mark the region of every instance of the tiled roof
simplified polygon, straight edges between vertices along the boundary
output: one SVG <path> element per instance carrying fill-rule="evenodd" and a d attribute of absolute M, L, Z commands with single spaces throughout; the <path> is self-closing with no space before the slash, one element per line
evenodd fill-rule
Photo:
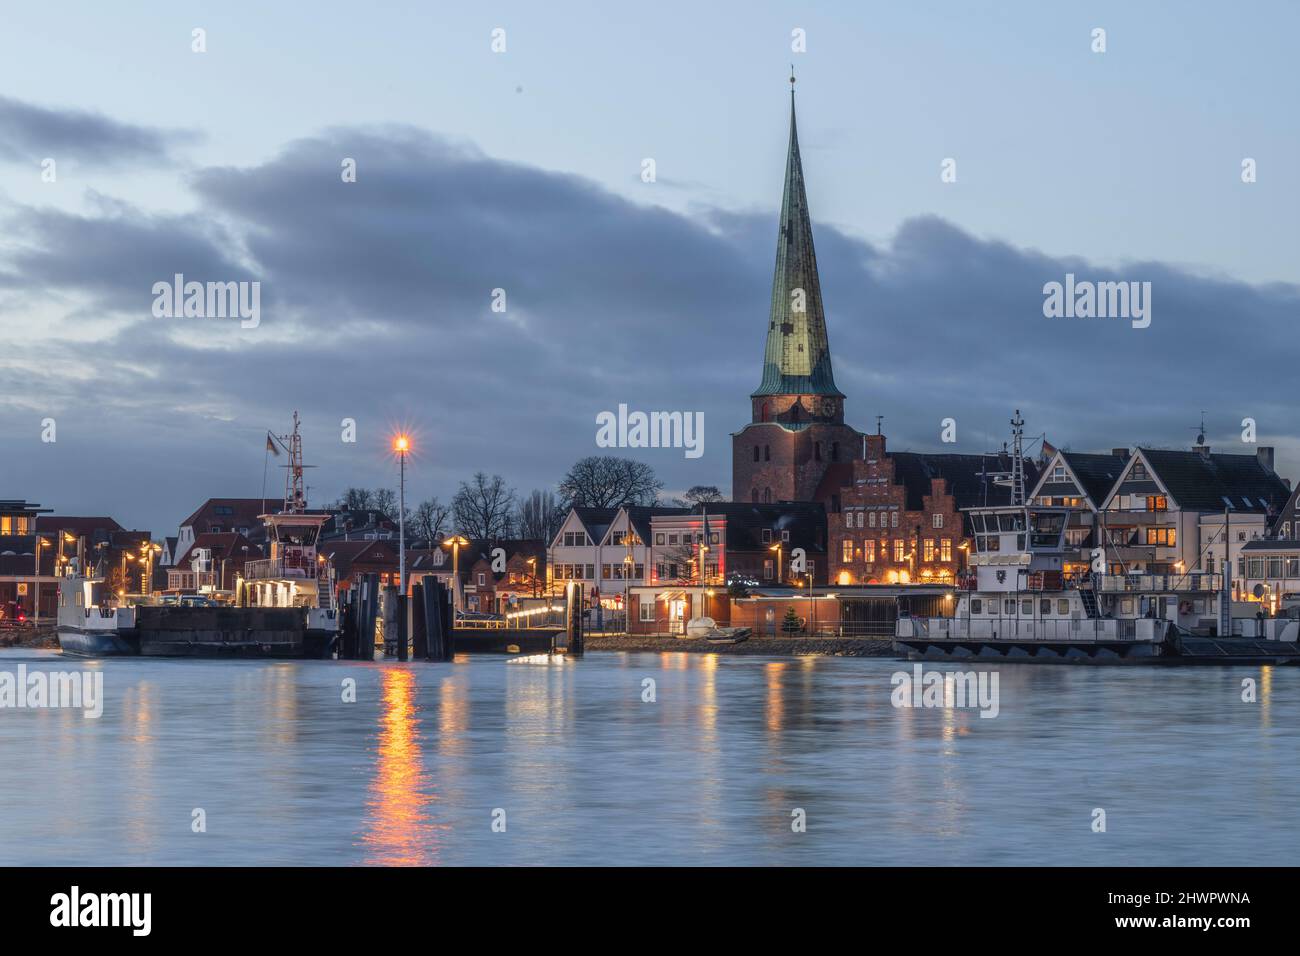
<path fill-rule="evenodd" d="M 1236 512 L 1265 513 L 1279 509 L 1289 499 L 1290 491 L 1280 477 L 1264 467 L 1256 455 L 1204 454 L 1197 451 L 1180 451 L 1142 448 L 1141 452 L 1160 482 L 1180 507 L 1191 510 L 1222 512 L 1226 505 Z"/>
<path fill-rule="evenodd" d="M 1061 456 L 1076 477 L 1084 494 L 1092 501 L 1095 506 L 1100 507 L 1122 472 L 1128 458 L 1110 454 L 1097 454 L 1062 451 Z"/>

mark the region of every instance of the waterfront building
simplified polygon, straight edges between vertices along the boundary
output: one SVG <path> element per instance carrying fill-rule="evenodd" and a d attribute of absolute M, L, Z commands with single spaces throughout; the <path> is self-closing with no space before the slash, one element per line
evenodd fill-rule
<path fill-rule="evenodd" d="M 733 435 L 732 499 L 738 502 L 820 501 L 832 512 L 837 510 L 835 497 L 849 475 L 849 463 L 862 456 L 861 434 L 844 422 L 844 396 L 835 383 L 800 154 L 792 86 L 789 138 L 772 292 L 761 379 L 751 396 L 751 422 Z"/>
<path fill-rule="evenodd" d="M 1254 454 L 1213 454 L 1208 446 L 1200 444 L 1187 451 L 1137 447 L 1102 505 L 1100 516 L 1104 526 L 1107 565 L 1110 573 L 1186 573 L 1197 570 L 1212 573 L 1223 572 L 1225 557 L 1231 570 L 1246 543 L 1263 537 L 1291 495 L 1290 487 L 1273 470 L 1273 448 L 1262 447 Z M 1225 542 L 1225 511 L 1228 533 Z"/>
<path fill-rule="evenodd" d="M 688 514 L 688 509 L 671 507 L 627 506 L 616 508 L 597 508 L 573 506 L 561 524 L 548 549 L 546 582 L 548 593 L 558 593 L 568 580 L 584 583 L 588 606 L 599 605 L 608 610 L 621 610 L 626 588 L 647 583 L 646 573 L 650 563 L 650 546 L 652 523 L 658 517 Z"/>
<path fill-rule="evenodd" d="M 888 584 L 952 584 L 958 579 L 970 544 L 970 533 L 962 509 L 1011 503 L 1012 490 L 1010 454 L 935 454 L 887 451 L 885 435 L 864 435 L 864 458 L 852 463 L 851 481 L 839 490 L 839 510 L 828 515 L 832 583 L 842 586 Z M 1023 463 L 1026 488 L 1038 478 L 1037 465 L 1027 458 Z"/>
<path fill-rule="evenodd" d="M 1100 547 L 1104 538 L 1101 509 L 1132 455 L 1127 448 L 1115 448 L 1108 455 L 1058 450 L 1049 458 L 1029 496 L 1031 503 L 1048 507 L 1061 507 L 1069 509 L 1069 518 L 1065 533 L 1066 552 L 1063 559 L 1063 571 L 1068 577 L 1090 573 L 1093 549 Z M 1117 554 L 1112 560 L 1120 561 Z"/>
<path fill-rule="evenodd" d="M 678 633 L 692 617 L 711 617 L 721 626 L 729 623 L 731 611 L 729 591 L 764 586 L 785 591 L 814 588 L 827 583 L 826 510 L 819 502 L 780 502 L 776 503 L 712 502 L 690 510 L 670 509 L 651 518 L 647 552 L 649 581 L 628 587 L 632 633 Z"/>
<path fill-rule="evenodd" d="M 260 546 L 265 542 L 265 528 L 260 516 L 269 513 L 276 513 L 281 510 L 282 502 L 276 499 L 256 498 L 209 498 L 180 524 L 173 557 L 179 558 L 188 552 L 199 535 L 236 532 Z"/>
<path fill-rule="evenodd" d="M 233 594 L 237 579 L 243 577 L 245 563 L 262 558 L 262 552 L 243 533 L 233 532 L 207 532 L 199 534 L 190 548 L 170 567 L 166 569 L 166 591 L 177 594 Z"/>

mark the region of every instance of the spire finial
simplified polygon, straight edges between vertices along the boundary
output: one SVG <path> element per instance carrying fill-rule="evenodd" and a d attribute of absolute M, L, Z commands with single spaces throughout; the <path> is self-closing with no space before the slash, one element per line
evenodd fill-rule
<path fill-rule="evenodd" d="M 791 85 L 792 95 L 793 95 L 796 80 L 794 67 L 791 63 L 791 72 L 789 81 Z"/>

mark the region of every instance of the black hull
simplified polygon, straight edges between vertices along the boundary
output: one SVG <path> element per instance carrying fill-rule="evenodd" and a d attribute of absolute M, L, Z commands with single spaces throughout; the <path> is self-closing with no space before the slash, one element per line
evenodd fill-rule
<path fill-rule="evenodd" d="M 336 649 L 337 631 L 308 629 L 306 609 L 300 608 L 238 608 L 154 606 L 136 607 L 136 626 L 130 630 L 109 631 L 59 627 L 60 644 L 66 654 L 87 657 L 136 656 L 217 659 L 321 659 L 330 657 Z"/>

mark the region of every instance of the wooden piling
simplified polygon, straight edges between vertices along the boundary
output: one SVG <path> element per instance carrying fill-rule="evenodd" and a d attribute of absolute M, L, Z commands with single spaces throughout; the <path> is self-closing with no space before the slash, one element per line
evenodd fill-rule
<path fill-rule="evenodd" d="M 412 591 L 409 602 L 410 628 L 412 640 L 412 657 L 417 660 L 424 660 L 429 658 L 428 639 L 425 611 L 425 585 L 422 579 L 412 585 Z"/>

